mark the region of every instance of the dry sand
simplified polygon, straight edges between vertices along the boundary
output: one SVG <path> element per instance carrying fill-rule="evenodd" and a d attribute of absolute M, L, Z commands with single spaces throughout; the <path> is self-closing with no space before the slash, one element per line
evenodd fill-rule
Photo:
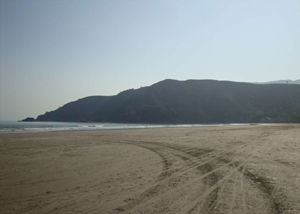
<path fill-rule="evenodd" d="M 111 213 L 142 214 L 177 213 L 250 214 L 287 213 L 300 214 L 300 125 L 256 125 L 255 126 L 188 128 L 124 130 L 81 132 L 28 133 L 20 134 L 0 134 L 1 161 L 0 165 L 1 177 L 0 213 L 42 214 L 47 213 L 90 213 L 101 214 Z"/>

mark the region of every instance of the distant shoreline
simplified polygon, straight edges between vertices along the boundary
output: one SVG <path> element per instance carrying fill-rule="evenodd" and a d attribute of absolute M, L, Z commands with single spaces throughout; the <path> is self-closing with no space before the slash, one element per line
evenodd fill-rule
<path fill-rule="evenodd" d="M 221 127 L 258 125 L 257 123 L 239 123 L 217 124 L 144 124 L 122 123 L 98 123 L 76 122 L 46 122 L 42 121 L 28 122 L 22 122 L 8 121 L 6 122 L 0 122 L 0 134 L 15 133 L 25 133 L 48 132 L 56 132 L 79 131 L 90 131 L 113 130 L 118 130 L 141 129 L 152 129 L 175 128 L 184 128 L 207 127 Z"/>

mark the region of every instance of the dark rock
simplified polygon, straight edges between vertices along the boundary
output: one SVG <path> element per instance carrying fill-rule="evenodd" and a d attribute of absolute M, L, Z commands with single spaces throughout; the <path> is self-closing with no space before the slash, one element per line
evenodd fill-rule
<path fill-rule="evenodd" d="M 37 121 L 35 119 L 31 117 L 27 117 L 27 118 L 22 120 L 22 122 L 32 122 Z"/>

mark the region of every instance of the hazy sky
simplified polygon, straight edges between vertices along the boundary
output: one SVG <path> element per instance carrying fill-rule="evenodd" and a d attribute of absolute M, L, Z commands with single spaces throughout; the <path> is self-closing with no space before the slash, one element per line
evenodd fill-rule
<path fill-rule="evenodd" d="M 90 95 L 113 95 L 123 90 L 149 85 L 167 78 L 182 80 L 191 79 L 211 79 L 250 82 L 259 82 L 283 79 L 300 79 L 300 0 L 222 0 L 167 1 L 161 0 L 40 0 L 0 0 L 0 120 L 16 120 L 31 116 L 35 117 L 48 111 L 54 110 L 68 102 Z"/>

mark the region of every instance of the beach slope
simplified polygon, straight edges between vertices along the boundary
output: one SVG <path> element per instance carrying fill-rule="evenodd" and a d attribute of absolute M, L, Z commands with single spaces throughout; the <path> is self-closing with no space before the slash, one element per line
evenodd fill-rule
<path fill-rule="evenodd" d="M 21 213 L 25 214 L 58 213 L 134 213 L 138 214 L 177 213 L 229 213 L 234 214 L 259 213 L 263 214 L 274 213 L 300 213 L 300 125 L 255 125 L 251 126 L 221 127 L 206 127 L 158 129 L 114 130 L 83 132 L 64 132 L 0 134 L 0 146 L 1 150 L 0 163 L 1 176 L 0 213 Z"/>

